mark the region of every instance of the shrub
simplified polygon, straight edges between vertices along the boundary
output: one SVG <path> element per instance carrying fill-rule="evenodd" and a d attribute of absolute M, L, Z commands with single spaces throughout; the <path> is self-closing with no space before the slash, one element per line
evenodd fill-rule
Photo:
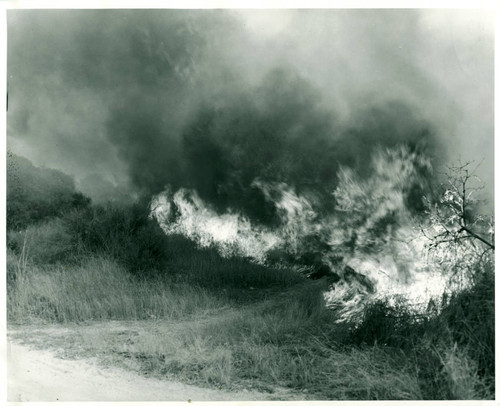
<path fill-rule="evenodd" d="M 493 264 L 489 262 L 481 265 L 476 263 L 476 267 L 481 267 L 481 272 L 473 286 L 452 296 L 442 311 L 440 318 L 441 323 L 449 328 L 452 340 L 466 350 L 467 354 L 476 362 L 480 376 L 494 377 L 495 371 L 495 281 Z"/>
<path fill-rule="evenodd" d="M 68 232 L 75 250 L 80 254 L 91 253 L 109 256 L 123 265 L 130 271 L 136 274 L 144 274 L 151 271 L 157 271 L 165 268 L 165 264 L 168 254 L 167 238 L 156 222 L 148 218 L 148 213 L 138 205 L 125 207 L 112 205 L 90 207 L 83 210 L 75 210 L 64 217 L 63 221 Z"/>
<path fill-rule="evenodd" d="M 47 264 L 65 261 L 74 256 L 74 248 L 72 244 L 71 237 L 61 219 L 55 218 L 36 225 L 30 225 L 25 230 L 17 231 L 9 230 L 7 237 L 8 247 L 19 256 L 24 250 L 24 254 L 28 256 L 32 262 L 39 264 Z"/>
<path fill-rule="evenodd" d="M 239 257 L 223 258 L 215 248 L 209 248 L 199 249 L 190 241 L 178 236 L 168 237 L 170 258 L 168 264 L 170 271 L 187 282 L 198 284 L 216 289 L 224 288 L 255 289 L 270 287 L 286 287 L 303 281 L 304 277 L 295 272 L 285 268 L 272 268 L 253 263 L 247 259 Z"/>
<path fill-rule="evenodd" d="M 396 300 L 395 304 L 390 304 L 388 299 L 383 299 L 366 306 L 361 323 L 352 330 L 350 341 L 358 344 L 365 344 L 372 345 L 376 343 L 400 348 L 404 348 L 415 342 L 423 333 L 428 326 L 428 320 L 427 315 L 415 314 L 404 300 Z"/>

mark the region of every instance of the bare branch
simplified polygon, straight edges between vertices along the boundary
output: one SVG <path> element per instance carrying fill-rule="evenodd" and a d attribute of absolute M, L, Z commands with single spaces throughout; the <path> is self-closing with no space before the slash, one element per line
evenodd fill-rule
<path fill-rule="evenodd" d="M 469 234 L 473 237 L 477 239 L 485 244 L 489 247 L 494 250 L 495 248 L 494 244 L 491 243 L 486 240 L 471 230 L 465 227 L 463 227 L 463 231 L 467 232 Z"/>

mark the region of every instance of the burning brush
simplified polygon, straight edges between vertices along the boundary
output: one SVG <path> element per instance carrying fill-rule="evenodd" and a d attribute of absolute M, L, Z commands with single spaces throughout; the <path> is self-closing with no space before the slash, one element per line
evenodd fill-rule
<path fill-rule="evenodd" d="M 174 192 L 169 188 L 154 197 L 151 204 L 151 214 L 167 234 L 181 234 L 194 241 L 201 247 L 215 247 L 223 257 L 237 256 L 245 257 L 255 262 L 272 266 L 283 266 L 301 273 L 312 279 L 327 278 L 329 288 L 324 295 L 326 306 L 338 311 L 340 321 L 353 320 L 362 313 L 364 305 L 372 300 L 402 297 L 419 309 L 426 305 L 430 299 L 443 293 L 447 286 L 447 280 L 440 270 L 429 265 L 425 240 L 419 231 L 411 227 L 411 214 L 406 202 L 409 194 L 416 188 L 423 187 L 422 167 L 430 171 L 430 163 L 416 153 L 401 149 L 379 151 L 373 158 L 373 174 L 369 179 L 361 180 L 351 171 L 344 169 L 339 172 L 339 181 L 332 200 L 335 204 L 332 210 L 322 210 L 316 200 L 297 193 L 295 189 L 283 182 L 266 182 L 261 179 L 253 180 L 252 187 L 259 189 L 266 200 L 274 205 L 279 221 L 275 226 L 254 223 L 243 214 L 230 210 L 220 213 L 204 201 L 195 190 L 182 188 Z"/>

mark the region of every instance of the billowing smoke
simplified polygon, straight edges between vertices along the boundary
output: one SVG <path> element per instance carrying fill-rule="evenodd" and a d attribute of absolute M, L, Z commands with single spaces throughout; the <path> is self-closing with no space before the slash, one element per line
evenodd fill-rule
<path fill-rule="evenodd" d="M 408 143 L 414 148 L 426 147 L 439 164 L 446 162 L 446 150 L 480 161 L 485 158 L 486 178 L 491 181 L 492 99 L 492 41 L 489 22 L 479 12 L 388 10 L 284 10 L 280 11 L 164 10 L 33 11 L 24 10 L 8 12 L 9 148 L 38 164 L 55 167 L 76 176 L 77 180 L 99 173 L 114 183 L 128 183 L 129 187 L 147 193 L 157 193 L 170 183 L 174 188 L 191 187 L 219 209 L 234 207 L 261 221 L 270 222 L 276 215 L 258 190 L 250 186 L 255 178 L 291 183 L 300 190 L 330 187 L 340 164 L 366 172 L 374 147 Z M 476 129 L 472 135 L 468 132 L 474 121 Z"/>
<path fill-rule="evenodd" d="M 318 100 L 318 93 L 300 78 L 283 71 L 275 71 L 249 96 L 240 96 L 220 110 L 203 108 L 185 130 L 182 137 L 187 185 L 197 190 L 201 197 L 223 210 L 232 207 L 242 211 L 254 220 L 270 224 L 276 219 L 274 207 L 255 184 L 256 179 L 272 182 L 283 182 L 294 187 L 301 193 L 314 193 L 319 200 L 331 200 L 330 194 L 336 184 L 339 166 L 346 166 L 366 176 L 369 172 L 372 153 L 378 148 L 399 145 L 405 145 L 425 153 L 436 153 L 438 144 L 427 123 L 416 119 L 408 107 L 400 103 L 389 104 L 368 110 L 361 114 L 359 122 L 346 128 L 339 125 L 331 112 L 321 109 Z M 413 203 L 418 204 L 418 198 Z"/>

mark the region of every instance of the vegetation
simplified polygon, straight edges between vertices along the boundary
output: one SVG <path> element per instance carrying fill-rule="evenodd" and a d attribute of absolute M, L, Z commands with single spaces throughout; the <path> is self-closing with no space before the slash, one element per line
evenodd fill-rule
<path fill-rule="evenodd" d="M 348 341 L 361 345 L 377 345 L 404 352 L 406 361 L 414 365 L 417 379 L 421 387 L 427 389 L 422 392 L 423 399 L 485 399 L 494 397 L 495 355 L 494 296 L 494 274 L 492 268 L 483 271 L 483 277 L 471 288 L 444 299 L 440 309 L 430 309 L 424 314 L 413 314 L 403 302 L 392 306 L 386 301 L 380 301 L 367 308 L 362 323 L 352 331 Z M 485 266 L 492 267 L 491 263 Z"/>
<path fill-rule="evenodd" d="M 34 167 L 29 160 L 15 155 L 9 152 L 7 156 L 7 228 L 12 229 L 21 229 L 31 224 L 39 222 L 45 219 L 56 217 L 73 208 L 87 207 L 90 203 L 90 199 L 82 194 L 76 191 L 73 179 L 69 176 L 57 170 Z"/>
<path fill-rule="evenodd" d="M 328 279 L 310 280 L 283 266 L 275 269 L 252 263 L 243 258 L 222 258 L 215 249 L 200 249 L 183 237 L 165 235 L 157 224 L 149 218 L 146 205 L 117 206 L 111 205 L 92 205 L 83 197 L 76 205 L 68 198 L 74 190 L 63 181 L 65 192 L 45 206 L 51 209 L 35 215 L 34 195 L 28 200 L 11 185 L 8 198 L 10 220 L 7 241 L 8 319 L 10 324 L 63 323 L 128 320 L 126 332 L 95 328 L 72 338 L 94 355 L 112 354 L 114 361 L 130 367 L 131 361 L 141 372 L 197 384 L 230 389 L 254 389 L 271 392 L 281 387 L 299 393 L 306 399 L 490 399 L 494 397 L 494 264 L 492 243 L 482 243 L 481 225 L 474 216 L 475 211 L 468 212 L 464 230 L 454 229 L 460 237 L 444 243 L 442 233 L 429 235 L 429 249 L 441 248 L 439 254 L 448 258 L 446 270 L 465 270 L 469 281 L 466 287 L 430 303 L 426 311 L 416 312 L 404 299 L 376 301 L 366 307 L 360 321 L 338 323 L 336 311 L 326 308 L 323 295 L 329 284 Z M 357 222 L 366 235 L 357 234 L 355 243 L 373 251 L 372 236 L 379 232 L 368 214 L 344 220 Z M 364 194 L 381 189 L 380 185 L 365 184 L 359 188 Z M 428 212 L 424 226 L 435 226 L 440 220 Z M 403 213 L 387 210 L 380 214 L 396 219 Z M 438 198 L 429 207 L 449 210 Z M 26 207 L 28 214 L 21 218 L 16 207 Z M 365 198 L 360 206 L 373 204 Z M 21 181 L 19 190 L 28 188 Z"/>

